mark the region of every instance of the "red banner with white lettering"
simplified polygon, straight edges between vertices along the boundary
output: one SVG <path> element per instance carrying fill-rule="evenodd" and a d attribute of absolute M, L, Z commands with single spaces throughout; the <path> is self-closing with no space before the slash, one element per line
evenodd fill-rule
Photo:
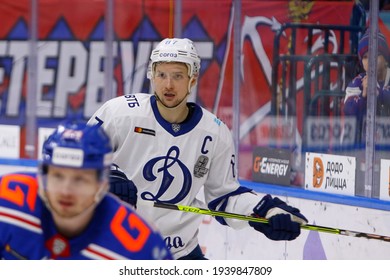
<path fill-rule="evenodd" d="M 36 87 L 37 100 L 36 113 L 38 127 L 54 127 L 65 118 L 74 117 L 87 119 L 104 103 L 104 79 L 105 35 L 106 25 L 105 18 L 106 0 L 87 1 L 75 0 L 39 0 L 38 5 L 37 27 L 38 31 Z M 349 25 L 354 1 L 268 1 L 242 0 L 241 5 L 241 26 L 240 107 L 241 138 L 243 143 L 253 146 L 259 143 L 256 128 L 261 119 L 270 112 L 270 104 L 272 97 L 272 64 L 275 33 L 282 24 L 290 22 Z M 234 37 L 234 9 L 232 1 L 182 0 L 181 13 L 182 37 L 188 37 L 194 41 L 202 60 L 199 82 L 191 98 L 217 115 L 231 127 L 232 116 Z M 113 49 L 114 63 L 114 74 L 113 87 L 116 95 L 150 91 L 149 82 L 145 76 L 151 50 L 162 38 L 174 36 L 176 1 L 145 0 L 115 0 L 113 13 L 114 41 Z M 0 27 L 0 124 L 22 126 L 21 147 L 21 157 L 25 157 L 23 150 L 27 95 L 27 59 L 30 52 L 29 32 L 31 25 L 30 0 L 3 0 L 0 4 L 2 23 Z M 280 53 L 287 53 L 290 40 L 293 34 L 286 32 L 280 42 Z M 302 54 L 306 52 L 305 38 L 298 33 L 294 35 L 303 47 L 295 52 Z M 336 35 L 334 49 L 340 44 Z M 319 42 L 323 39 L 318 37 L 313 40 Z M 298 75 L 304 75 L 301 69 Z"/>

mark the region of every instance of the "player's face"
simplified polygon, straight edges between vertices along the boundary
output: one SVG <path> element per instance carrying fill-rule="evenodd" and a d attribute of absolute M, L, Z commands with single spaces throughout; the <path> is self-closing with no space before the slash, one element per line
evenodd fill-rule
<path fill-rule="evenodd" d="M 97 171 L 93 169 L 80 169 L 49 166 L 47 177 L 47 183 L 46 192 L 49 202 L 55 213 L 62 217 L 73 217 L 83 212 L 94 203 L 95 196 L 101 185 L 97 177 Z"/>
<path fill-rule="evenodd" d="M 156 65 L 154 73 L 153 82 L 155 91 L 157 95 L 163 104 L 168 107 L 174 107 L 180 103 L 187 95 L 189 91 L 189 86 L 190 78 L 188 75 L 188 70 L 186 64 L 182 63 L 160 63 Z"/>

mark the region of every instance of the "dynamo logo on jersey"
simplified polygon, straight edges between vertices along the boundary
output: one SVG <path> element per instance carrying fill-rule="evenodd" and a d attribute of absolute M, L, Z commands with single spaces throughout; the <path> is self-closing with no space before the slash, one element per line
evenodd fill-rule
<path fill-rule="evenodd" d="M 180 153 L 180 149 L 176 146 L 173 146 L 168 150 L 167 155 L 153 158 L 146 163 L 143 170 L 143 175 L 146 180 L 152 182 L 159 181 L 160 185 L 157 193 L 146 191 L 141 194 L 141 199 L 146 200 L 160 202 L 171 203 L 175 204 L 183 200 L 187 196 L 190 191 L 192 183 L 192 179 L 190 171 L 184 163 L 180 161 L 179 157 Z M 165 198 L 168 190 L 173 191 L 170 187 L 174 182 L 181 181 L 183 182 L 181 188 L 174 188 L 178 190 L 173 199 L 171 194 L 169 198 Z M 176 171 L 180 169 L 180 173 Z"/>

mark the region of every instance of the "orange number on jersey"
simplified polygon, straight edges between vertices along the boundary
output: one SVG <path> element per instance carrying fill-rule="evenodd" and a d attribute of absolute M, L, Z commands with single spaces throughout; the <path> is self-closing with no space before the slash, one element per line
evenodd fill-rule
<path fill-rule="evenodd" d="M 2 179 L 0 183 L 0 198 L 2 198 L 18 205 L 22 207 L 26 201 L 28 206 L 32 212 L 35 208 L 35 205 L 38 188 L 37 180 L 33 177 L 27 175 L 19 174 L 11 174 L 9 175 L 5 175 Z M 18 183 L 20 183 L 28 186 L 27 190 L 27 194 L 25 194 Z M 15 188 L 10 190 L 9 186 L 11 182 L 15 183 Z"/>
<path fill-rule="evenodd" d="M 136 252 L 140 251 L 143 247 L 147 240 L 150 235 L 151 231 L 149 228 L 136 214 L 132 213 L 128 214 L 124 206 L 120 206 L 112 221 L 110 226 L 113 233 L 123 245 L 127 249 L 132 252 Z M 131 229 L 137 229 L 139 233 L 137 237 L 135 238 L 129 234 L 129 232 L 124 228 L 122 224 L 126 217 L 129 225 Z"/>

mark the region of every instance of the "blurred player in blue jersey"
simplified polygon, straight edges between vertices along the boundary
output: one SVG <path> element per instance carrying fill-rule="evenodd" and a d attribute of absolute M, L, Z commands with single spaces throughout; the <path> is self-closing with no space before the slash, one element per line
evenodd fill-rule
<path fill-rule="evenodd" d="M 108 176 L 112 160 L 112 149 L 109 138 L 99 126 L 91 126 L 81 123 L 66 123 L 59 126 L 45 142 L 43 148 L 43 155 L 38 174 L 21 173 L 4 175 L 0 182 L 0 259 L 98 259 L 102 260 L 121 259 L 173 259 L 160 234 L 149 226 L 128 204 L 124 203 L 112 194 L 108 194 Z"/>
<path fill-rule="evenodd" d="M 202 217 L 198 215 L 154 207 L 145 202 L 150 201 L 204 207 L 215 210 L 265 217 L 270 220 L 270 224 L 263 224 L 230 219 L 216 218 L 220 223 L 235 228 L 251 227 L 263 233 L 272 240 L 293 240 L 300 235 L 300 224 L 308 222 L 299 210 L 288 205 L 279 199 L 267 195 L 261 198 L 250 189 L 240 186 L 237 177 L 234 146 L 229 128 L 214 115 L 198 105 L 187 101 L 192 88 L 196 85 L 200 69 L 200 58 L 192 41 L 188 39 L 165 39 L 153 50 L 148 71 L 148 77 L 154 90 L 154 95 L 140 93 L 117 97 L 105 103 L 90 119 L 90 123 L 100 123 L 113 141 L 114 153 L 114 161 L 134 183 L 133 188 L 138 188 L 137 212 L 155 223 L 163 236 L 175 259 L 205 259 L 199 245 L 197 236 Z M 127 201 L 136 201 L 127 195 L 121 195 L 126 191 L 112 183 L 112 191 Z M 206 205 L 196 197 L 203 186 Z"/>

